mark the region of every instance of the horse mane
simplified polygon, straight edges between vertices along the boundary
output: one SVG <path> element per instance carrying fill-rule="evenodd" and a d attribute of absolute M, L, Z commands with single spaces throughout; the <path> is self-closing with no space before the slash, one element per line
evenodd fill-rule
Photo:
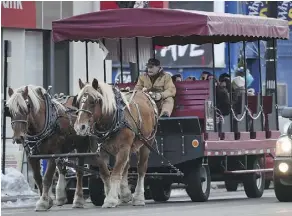
<path fill-rule="evenodd" d="M 20 113 L 21 111 L 28 112 L 28 108 L 26 102 L 23 97 L 22 94 L 23 93 L 26 86 L 22 86 L 14 90 L 14 94 L 7 101 L 7 105 L 11 114 L 15 116 L 16 115 Z M 44 101 L 42 97 L 46 92 L 46 90 L 42 87 L 41 86 L 27 85 L 28 89 L 28 97 L 30 100 L 32 104 L 32 108 L 34 113 L 38 113 L 41 107 L 41 103 Z M 53 100 L 59 109 L 65 109 L 59 102 L 54 99 Z M 39 92 L 40 93 L 42 94 L 40 96 Z"/>
<path fill-rule="evenodd" d="M 80 101 L 81 98 L 84 93 L 86 93 L 88 94 L 96 100 L 101 99 L 102 99 L 102 112 L 109 115 L 113 114 L 117 107 L 116 106 L 115 95 L 111 85 L 108 84 L 100 81 L 98 83 L 98 90 L 94 89 L 90 83 L 85 83 L 85 85 L 78 94 L 77 99 L 77 101 Z M 128 102 L 125 97 L 123 93 L 122 96 L 122 98 L 127 107 L 129 107 Z"/>

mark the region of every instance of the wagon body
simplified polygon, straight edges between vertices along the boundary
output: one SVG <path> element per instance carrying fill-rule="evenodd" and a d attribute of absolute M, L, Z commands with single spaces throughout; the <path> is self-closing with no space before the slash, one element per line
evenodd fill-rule
<path fill-rule="evenodd" d="M 163 202 L 169 198 L 170 185 L 175 182 L 184 184 L 187 192 L 193 201 L 206 201 L 210 194 L 210 181 L 243 182 L 247 197 L 262 197 L 263 191 L 264 173 L 272 171 L 272 169 L 265 169 L 265 155 L 274 154 L 276 140 L 280 134 L 277 128 L 277 120 L 276 99 L 274 95 L 262 96 L 261 94 L 253 96 L 242 95 L 241 108 L 240 114 L 230 114 L 223 117 L 223 121 L 217 121 L 214 107 L 216 106 L 214 81 L 193 81 L 176 83 L 177 93 L 175 100 L 175 107 L 171 117 L 160 119 L 156 136 L 158 155 L 152 153 L 149 159 L 147 179 L 145 183 L 150 187 L 153 199 Z M 241 41 L 248 42 L 260 40 L 288 39 L 289 35 L 288 22 L 278 19 L 208 12 L 162 9 L 127 9 L 109 10 L 84 14 L 52 22 L 54 42 L 69 41 L 100 42 L 107 39 L 120 41 L 120 54 L 121 52 L 121 39 L 138 38 L 151 38 L 153 45 L 165 46 L 175 44 L 179 45 L 212 43 L 212 45 L 224 42 L 232 43 Z M 136 83 L 123 83 L 118 86 L 122 88 L 128 87 L 133 88 Z M 171 167 L 162 159 L 161 154 L 171 161 Z M 134 157 L 131 162 L 134 168 L 136 162 Z M 262 113 L 260 118 L 254 118 L 258 113 Z M 181 170 L 184 175 L 178 175 L 177 170 Z M 239 121 L 244 112 L 248 114 Z M 131 167 L 131 171 L 135 173 L 135 169 Z M 248 129 L 247 124 L 252 125 Z M 213 72 L 215 67 L 213 62 Z"/>

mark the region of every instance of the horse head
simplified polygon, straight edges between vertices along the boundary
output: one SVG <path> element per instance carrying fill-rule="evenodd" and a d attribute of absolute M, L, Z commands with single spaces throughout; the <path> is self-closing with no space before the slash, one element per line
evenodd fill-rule
<path fill-rule="evenodd" d="M 92 84 L 86 83 L 84 84 L 79 78 L 79 86 L 81 91 L 78 94 L 77 98 L 78 116 L 76 121 L 74 125 L 74 128 L 77 134 L 82 136 L 86 136 L 91 134 L 91 129 L 94 123 L 97 123 L 101 121 L 101 119 L 105 119 L 109 116 L 114 112 L 116 108 L 115 97 L 111 86 L 105 83 L 100 82 L 96 79 L 92 80 Z"/>
<path fill-rule="evenodd" d="M 43 99 L 41 95 L 45 91 L 42 87 L 34 86 L 27 86 L 21 87 L 15 90 L 9 87 L 8 92 L 10 98 L 7 102 L 7 106 L 9 110 L 11 119 L 11 124 L 13 131 L 13 141 L 19 144 L 23 143 L 24 139 L 28 132 L 29 126 L 33 125 L 32 121 L 37 121 L 41 119 L 35 119 L 35 114 L 39 112 L 41 108 Z"/>

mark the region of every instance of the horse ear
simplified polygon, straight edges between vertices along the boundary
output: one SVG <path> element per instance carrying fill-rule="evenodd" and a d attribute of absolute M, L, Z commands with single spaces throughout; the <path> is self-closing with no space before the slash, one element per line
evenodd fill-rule
<path fill-rule="evenodd" d="M 23 96 L 26 100 L 28 96 L 28 86 L 25 86 L 23 94 Z"/>
<path fill-rule="evenodd" d="M 92 87 L 97 90 L 98 86 L 98 81 L 95 77 L 92 83 Z"/>
<path fill-rule="evenodd" d="M 79 77 L 79 85 L 80 89 L 84 89 L 83 88 L 85 85 Z"/>
<path fill-rule="evenodd" d="M 8 94 L 10 98 L 14 93 L 13 89 L 10 87 L 8 89 Z"/>

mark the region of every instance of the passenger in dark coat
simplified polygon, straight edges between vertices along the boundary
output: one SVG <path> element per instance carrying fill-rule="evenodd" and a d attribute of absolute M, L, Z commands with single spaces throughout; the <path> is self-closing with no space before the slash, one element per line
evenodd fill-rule
<path fill-rule="evenodd" d="M 218 82 L 217 84 L 216 87 L 216 99 L 217 107 L 220 111 L 223 116 L 230 114 L 231 106 L 230 102 L 229 93 L 226 87 L 225 86 L 221 86 Z"/>
<path fill-rule="evenodd" d="M 213 79 L 213 78 L 215 79 L 216 97 L 216 105 L 217 109 L 219 109 L 222 115 L 225 116 L 229 114 L 231 109 L 229 94 L 229 93 L 226 87 L 226 86 L 231 84 L 227 80 L 221 83 L 216 80 L 216 78 L 214 78 L 212 74 L 210 74 L 207 76 L 207 80 Z"/>

